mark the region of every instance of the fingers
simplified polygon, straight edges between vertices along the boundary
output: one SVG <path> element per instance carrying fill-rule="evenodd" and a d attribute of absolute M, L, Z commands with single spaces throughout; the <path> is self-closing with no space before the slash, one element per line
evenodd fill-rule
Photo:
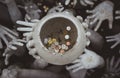
<path fill-rule="evenodd" d="M 10 37 L 11 39 L 16 39 L 16 36 L 18 36 L 18 34 L 10 30 L 7 28 L 2 26 L 0 26 L 3 29 L 3 32 L 0 35 L 3 40 L 7 46 L 8 45 L 8 41 L 6 36 Z M 5 36 L 6 35 L 6 36 Z"/>
<path fill-rule="evenodd" d="M 88 24 L 84 22 L 82 24 L 84 28 L 88 28 Z"/>
<path fill-rule="evenodd" d="M 116 16 L 115 19 L 120 19 L 120 16 Z M 114 13 L 119 14 L 120 14 L 120 11 L 117 11 Z"/>
<path fill-rule="evenodd" d="M 84 69 L 84 67 L 82 66 L 79 67 L 72 70 L 73 74 L 74 73 L 82 69 Z"/>
<path fill-rule="evenodd" d="M 30 49 L 29 54 L 32 55 L 33 55 L 37 52 L 36 49 Z"/>
<path fill-rule="evenodd" d="M 27 48 L 31 48 L 34 44 L 34 42 L 35 41 L 31 40 L 27 43 L 26 47 L 27 45 Z"/>
<path fill-rule="evenodd" d="M 100 20 L 97 25 L 94 29 L 94 31 L 97 31 L 99 29 L 102 22 L 101 20 Z"/>
<path fill-rule="evenodd" d="M 82 22 L 83 22 L 83 18 L 80 16 L 76 16 L 79 21 Z"/>
<path fill-rule="evenodd" d="M 119 44 L 120 44 L 120 41 L 118 41 L 113 45 L 111 46 L 112 50 L 114 48 Z"/>
<path fill-rule="evenodd" d="M 109 21 L 109 29 L 112 29 L 113 25 L 112 27 L 113 23 L 113 19 L 108 19 Z"/>
<path fill-rule="evenodd" d="M 10 50 L 10 48 L 6 48 L 3 54 L 3 56 L 7 56 L 6 55 Z"/>
<path fill-rule="evenodd" d="M 35 11 L 39 13 L 43 12 L 39 9 L 37 10 Z M 37 18 L 36 20 L 38 20 Z"/>
<path fill-rule="evenodd" d="M 97 17 L 98 13 L 94 13 L 96 14 L 92 14 L 92 15 L 87 17 L 88 19 L 92 19 Z"/>
<path fill-rule="evenodd" d="M 26 32 L 28 33 L 24 33 L 23 36 L 27 37 L 29 39 L 33 38 L 32 37 L 32 32 Z"/>
<path fill-rule="evenodd" d="M 110 68 L 109 68 L 111 72 L 112 72 L 114 68 L 113 67 L 115 59 L 115 56 L 113 56 L 110 62 Z"/>
<path fill-rule="evenodd" d="M 6 45 L 8 45 L 8 40 L 6 38 L 3 34 L 0 34 L 1 38 L 2 38 Z"/>
<path fill-rule="evenodd" d="M 18 40 L 10 42 L 7 47 L 7 50 L 6 48 L 4 53 L 7 54 L 5 53 L 11 50 L 17 50 L 17 46 L 23 46 L 25 44 L 22 44 L 26 42 L 26 41 L 18 39 Z"/>
<path fill-rule="evenodd" d="M 116 14 L 120 14 L 120 11 L 115 11 Z"/>
<path fill-rule="evenodd" d="M 115 70 L 117 74 L 117 72 L 120 72 L 119 64 L 120 64 L 120 58 L 117 61 L 116 63 L 117 65 L 116 65 L 116 68 Z M 117 71 L 116 70 L 117 70 Z"/>
<path fill-rule="evenodd" d="M 77 59 L 71 63 L 75 64 L 73 63 L 79 63 L 80 61 L 80 59 Z"/>
<path fill-rule="evenodd" d="M 3 33 L 12 39 L 16 39 L 16 37 L 8 32 L 7 31 L 3 31 L 5 32 Z"/>
<path fill-rule="evenodd" d="M 110 69 L 109 62 L 109 58 L 107 58 L 106 61 L 106 70 L 110 71 L 108 70 L 110 70 L 109 67 Z"/>
<path fill-rule="evenodd" d="M 40 22 L 39 21 L 38 19 L 34 19 L 30 21 L 34 23 Z"/>
<path fill-rule="evenodd" d="M 79 71 L 80 69 L 84 69 L 84 65 L 83 67 L 80 63 L 76 63 L 78 64 L 75 64 L 71 66 L 67 66 L 66 69 L 68 70 L 72 70 L 73 73 Z"/>
<path fill-rule="evenodd" d="M 8 32 L 14 35 L 14 36 L 18 36 L 18 33 L 14 32 L 11 30 L 3 26 L 0 26 L 2 28 L 7 32 Z"/>
<path fill-rule="evenodd" d="M 106 36 L 106 39 L 113 38 L 115 38 L 115 36 Z"/>
<path fill-rule="evenodd" d="M 65 0 L 65 5 L 68 5 L 70 2 L 70 0 Z"/>
<path fill-rule="evenodd" d="M 24 43 L 26 43 L 26 41 L 21 39 L 17 39 L 16 41 Z"/>
<path fill-rule="evenodd" d="M 10 64 L 9 63 L 9 59 L 11 55 L 7 54 L 6 53 L 5 64 L 6 65 Z"/>
<path fill-rule="evenodd" d="M 93 1 L 88 0 L 84 0 L 86 4 L 90 5 L 94 5 Z"/>
<path fill-rule="evenodd" d="M 23 36 L 25 36 L 27 41 L 31 40 L 32 38 L 32 33 L 31 32 L 29 33 L 24 33 Z"/>
<path fill-rule="evenodd" d="M 9 63 L 9 59 L 11 55 L 9 52 L 9 54 L 7 53 L 11 50 L 9 48 L 5 49 L 5 52 L 3 54 L 4 57 L 5 55 L 5 65 L 8 65 Z"/>
<path fill-rule="evenodd" d="M 107 42 L 112 42 L 117 40 L 114 38 L 112 39 L 108 39 Z"/>
<path fill-rule="evenodd" d="M 91 10 L 86 10 L 87 13 L 95 13 L 95 9 Z"/>
<path fill-rule="evenodd" d="M 25 33 L 24 32 L 23 36 L 27 36 L 25 37 L 30 36 L 33 34 L 29 32 Z"/>
<path fill-rule="evenodd" d="M 80 0 L 80 4 L 84 6 L 88 6 L 87 5 L 84 1 L 85 0 Z"/>
<path fill-rule="evenodd" d="M 28 28 L 24 27 L 20 27 L 16 29 L 19 31 L 27 31 L 28 32 L 33 31 L 33 28 Z"/>
<path fill-rule="evenodd" d="M 67 70 L 71 70 L 79 67 L 82 65 L 79 63 L 69 66 L 66 67 Z"/>
<path fill-rule="evenodd" d="M 36 59 L 41 59 L 39 55 L 36 55 L 37 52 L 36 49 L 30 49 L 29 54 L 31 55 Z"/>
<path fill-rule="evenodd" d="M 73 5 L 75 6 L 77 4 L 77 0 L 73 0 Z"/>
<path fill-rule="evenodd" d="M 69 5 L 71 1 L 72 0 L 65 0 L 65 5 Z M 77 0 L 73 0 L 73 6 L 75 6 L 77 2 Z"/>
<path fill-rule="evenodd" d="M 115 19 L 120 19 L 120 16 L 116 16 Z"/>
<path fill-rule="evenodd" d="M 18 46 L 23 46 L 25 44 L 22 44 L 26 41 L 25 40 L 17 39 L 18 40 L 14 40 L 8 43 L 8 45 L 3 54 L 4 57 L 5 55 L 5 63 L 7 66 L 9 62 L 8 61 L 10 57 L 10 56 L 14 53 L 10 51 L 13 50 L 17 50 L 17 47 Z M 17 46 L 16 46 L 16 45 L 17 45 Z"/>
<path fill-rule="evenodd" d="M 0 38 L 0 49 L 3 48 L 2 42 Z"/>
<path fill-rule="evenodd" d="M 36 25 L 36 23 L 31 23 L 22 21 L 18 21 L 15 23 L 22 25 L 32 27 Z"/>
<path fill-rule="evenodd" d="M 14 45 L 23 46 L 24 44 L 20 42 L 15 42 L 11 44 Z"/>
<path fill-rule="evenodd" d="M 111 47 L 112 49 L 115 48 L 119 43 L 120 45 L 119 35 L 114 35 L 112 36 L 108 36 L 106 37 L 107 41 L 107 42 L 111 42 L 115 41 L 115 45 L 114 43 Z"/>
<path fill-rule="evenodd" d="M 97 22 L 98 18 L 96 18 L 91 22 L 90 23 L 91 25 Z"/>
<path fill-rule="evenodd" d="M 8 44 L 12 46 L 14 45 L 15 47 L 16 45 L 19 46 L 23 46 L 25 42 L 26 44 L 26 41 L 25 40 L 17 39 L 18 40 L 14 40 Z M 15 49 L 13 49 L 13 50 L 17 50 Z M 12 49 L 11 47 L 8 48 L 11 48 Z"/>
<path fill-rule="evenodd" d="M 10 45 L 7 47 L 13 50 L 17 50 L 17 47 L 12 45 Z"/>
<path fill-rule="evenodd" d="M 117 68 L 118 68 L 120 63 L 120 59 L 118 59 L 114 67 L 115 70 L 117 70 Z"/>

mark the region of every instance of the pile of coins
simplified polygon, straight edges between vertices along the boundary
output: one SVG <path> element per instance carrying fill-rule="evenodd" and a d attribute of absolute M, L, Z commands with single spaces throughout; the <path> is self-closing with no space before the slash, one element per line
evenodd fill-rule
<path fill-rule="evenodd" d="M 44 43 L 45 45 L 50 52 L 52 52 L 53 54 L 59 53 L 59 54 L 63 55 L 63 54 L 70 49 L 70 46 L 71 46 L 70 36 L 69 33 L 67 33 L 71 31 L 71 27 L 69 26 L 66 27 L 66 29 L 62 31 L 64 31 L 62 34 L 60 32 L 58 36 L 58 38 L 55 38 L 55 37 L 49 37 L 44 39 Z M 61 40 L 58 40 L 59 37 L 60 36 L 60 34 L 63 36 Z M 64 33 L 64 32 L 66 32 Z"/>

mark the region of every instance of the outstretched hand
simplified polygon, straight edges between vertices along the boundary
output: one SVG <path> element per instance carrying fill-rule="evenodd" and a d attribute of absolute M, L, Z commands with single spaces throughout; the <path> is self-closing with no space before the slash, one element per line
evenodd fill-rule
<path fill-rule="evenodd" d="M 99 5 L 94 8 L 96 9 L 91 10 L 87 10 L 87 13 L 91 13 L 93 14 L 89 16 L 86 18 L 93 21 L 90 21 L 90 25 L 93 25 L 97 23 L 98 24 L 94 27 L 94 31 L 97 31 L 100 27 L 102 23 L 104 20 L 108 20 L 109 24 L 109 28 L 112 29 L 113 19 L 113 10 L 114 4 L 110 1 L 105 1 L 99 4 Z"/>
<path fill-rule="evenodd" d="M 104 64 L 104 61 L 102 57 L 98 55 L 94 52 L 90 50 L 86 49 L 85 50 L 85 54 L 82 55 L 77 59 L 73 62 L 73 65 L 69 66 L 66 67 L 67 70 L 72 70 L 72 72 L 76 72 L 82 69 L 90 69 L 95 68 Z"/>
<path fill-rule="evenodd" d="M 7 47 L 9 45 L 9 41 L 8 38 L 12 40 L 17 39 L 15 38 L 19 35 L 15 32 L 14 32 L 11 30 L 1 25 L 0 26 L 0 41 L 1 45 L 0 43 L 0 48 L 3 48 L 3 45 L 1 41 L 2 39 L 6 45 Z"/>
<path fill-rule="evenodd" d="M 111 47 L 111 48 L 115 48 L 119 43 L 120 45 L 120 33 L 117 34 L 112 36 L 106 36 L 107 42 L 115 42 Z"/>
<path fill-rule="evenodd" d="M 19 54 L 21 53 L 16 53 L 16 51 L 18 48 L 18 46 L 23 46 L 26 41 L 24 40 L 19 39 L 14 39 L 16 40 L 12 40 L 10 43 L 9 41 L 9 44 L 5 50 L 3 54 L 4 57 L 5 55 L 5 64 L 8 65 L 9 63 L 9 58 L 14 54 Z"/>

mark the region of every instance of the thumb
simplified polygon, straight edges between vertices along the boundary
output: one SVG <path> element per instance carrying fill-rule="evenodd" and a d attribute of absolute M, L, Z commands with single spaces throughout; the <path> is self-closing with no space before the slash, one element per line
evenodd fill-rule
<path fill-rule="evenodd" d="M 113 21 L 113 19 L 110 19 L 109 22 L 109 29 L 112 29 Z"/>

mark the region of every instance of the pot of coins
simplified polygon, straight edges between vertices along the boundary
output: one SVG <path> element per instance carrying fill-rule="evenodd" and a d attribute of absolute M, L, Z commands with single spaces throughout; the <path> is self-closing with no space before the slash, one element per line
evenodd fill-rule
<path fill-rule="evenodd" d="M 35 28 L 33 32 L 33 35 L 34 47 L 36 50 L 38 55 L 43 58 L 46 62 L 53 64 L 60 65 L 64 65 L 70 63 L 80 56 L 84 50 L 86 46 L 86 38 L 85 31 L 80 21 L 75 17 L 73 15 L 62 12 L 63 13 L 54 13 L 46 15 L 44 18 L 40 20 L 40 21 Z"/>

